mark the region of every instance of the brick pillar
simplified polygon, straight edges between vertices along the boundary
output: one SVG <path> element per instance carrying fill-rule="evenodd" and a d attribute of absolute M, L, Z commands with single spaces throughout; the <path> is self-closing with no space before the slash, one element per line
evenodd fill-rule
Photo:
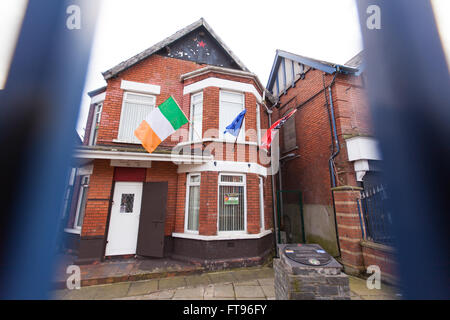
<path fill-rule="evenodd" d="M 340 262 L 343 264 L 346 273 L 357 274 L 364 270 L 364 264 L 362 250 L 360 243 L 362 236 L 357 204 L 357 201 L 360 197 L 361 188 L 350 186 L 341 186 L 333 188 L 332 189 L 334 196 L 334 202 L 336 213 L 337 227 L 338 231 L 341 256 Z"/>

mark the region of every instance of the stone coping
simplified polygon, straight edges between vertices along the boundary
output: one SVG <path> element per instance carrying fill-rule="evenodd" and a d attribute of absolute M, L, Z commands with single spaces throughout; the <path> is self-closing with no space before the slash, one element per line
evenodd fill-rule
<path fill-rule="evenodd" d="M 336 187 L 332 187 L 331 190 L 334 191 L 362 191 L 363 189 L 364 188 L 353 186 L 340 186 Z"/>

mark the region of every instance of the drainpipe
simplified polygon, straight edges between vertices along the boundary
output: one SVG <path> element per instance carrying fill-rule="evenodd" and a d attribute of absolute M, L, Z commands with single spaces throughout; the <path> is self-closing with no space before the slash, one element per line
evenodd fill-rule
<path fill-rule="evenodd" d="M 275 201 L 276 197 L 275 186 L 275 178 L 273 174 L 271 175 L 272 193 L 273 213 L 273 221 L 275 237 L 274 236 L 275 243 L 275 247 L 274 245 L 275 251 L 275 256 L 278 257 L 278 256 L 277 244 L 279 243 L 278 234 L 278 226 L 276 210 L 276 205 Z M 268 115 L 269 127 L 269 129 L 272 125 L 271 116 L 272 112 L 273 111 L 268 109 L 265 103 L 265 89 L 263 92 L 262 104 L 265 108 L 267 115 Z"/>
<path fill-rule="evenodd" d="M 338 140 L 334 110 L 331 88 L 335 81 L 335 79 L 339 70 L 336 66 L 336 70 L 332 80 L 328 87 L 329 99 L 329 103 L 326 95 L 326 91 L 324 91 L 326 102 L 328 107 L 330 111 L 330 124 L 332 128 L 333 138 L 333 143 L 332 147 L 334 151 L 329 159 L 329 167 L 331 182 L 331 188 L 336 187 L 336 183 L 334 167 L 334 161 L 335 157 L 339 154 L 340 150 L 340 145 Z M 335 230 L 339 256 L 341 255 L 341 252 L 339 236 L 337 224 L 337 219 L 336 214 L 334 194 L 335 193 L 331 192 L 332 197 L 334 218 L 335 226 Z M 325 86 L 324 77 L 323 80 L 324 90 L 326 89 Z"/>

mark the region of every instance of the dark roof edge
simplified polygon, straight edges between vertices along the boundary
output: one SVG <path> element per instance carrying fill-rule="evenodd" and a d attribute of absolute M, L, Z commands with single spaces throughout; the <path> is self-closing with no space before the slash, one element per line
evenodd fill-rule
<path fill-rule="evenodd" d="M 97 95 L 105 91 L 106 91 L 107 86 L 102 86 L 104 87 L 101 87 L 97 89 L 91 91 L 87 93 L 88 96 L 92 98 L 92 97 Z"/>
<path fill-rule="evenodd" d="M 309 66 L 327 73 L 331 74 L 337 71 L 341 73 L 345 73 L 358 74 L 359 69 L 354 67 L 343 65 L 338 64 L 316 59 L 303 56 L 291 53 L 283 50 L 277 49 L 271 72 L 269 78 L 266 88 L 270 88 L 273 84 L 276 78 L 274 74 L 282 58 L 286 58 Z"/>

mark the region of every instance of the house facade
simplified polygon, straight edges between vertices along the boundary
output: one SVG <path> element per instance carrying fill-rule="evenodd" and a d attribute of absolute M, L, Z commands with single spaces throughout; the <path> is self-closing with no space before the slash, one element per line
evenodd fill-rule
<path fill-rule="evenodd" d="M 272 121 L 275 121 L 293 110 L 297 109 L 295 115 L 287 121 L 280 131 L 280 168 L 277 188 L 278 192 L 297 190 L 301 194 L 302 210 L 294 213 L 302 216 L 301 231 L 306 242 L 319 244 L 343 263 L 347 272 L 356 273 L 363 272 L 368 265 L 379 265 L 386 279 L 394 276 L 394 264 L 393 251 L 388 242 L 390 234 L 384 229 L 380 237 L 380 228 L 385 228 L 389 217 L 389 212 L 374 212 L 369 197 L 374 195 L 379 197 L 383 190 L 380 168 L 381 159 L 371 125 L 369 107 L 365 94 L 364 65 L 361 52 L 343 65 L 318 60 L 283 51 L 277 50 L 267 87 L 277 101 L 273 107 Z M 288 243 L 292 218 L 288 205 L 281 202 L 280 229 L 287 234 Z M 380 224 L 380 219 L 386 220 Z"/>
<path fill-rule="evenodd" d="M 170 257 L 195 262 L 213 268 L 229 265 L 245 265 L 261 263 L 273 249 L 272 219 L 273 215 L 272 189 L 267 157 L 259 148 L 262 130 L 268 127 L 268 115 L 264 104 L 265 90 L 256 76 L 250 72 L 220 39 L 204 20 L 201 19 L 157 44 L 103 73 L 107 86 L 90 92 L 91 103 L 83 145 L 75 150 L 75 156 L 83 173 L 77 213 L 79 224 L 66 227 L 69 235 L 77 240 L 78 263 L 86 263 L 116 257 Z M 190 121 L 164 141 L 151 154 L 145 151 L 133 133 L 145 116 L 172 95 Z M 243 127 L 237 139 L 223 131 L 243 109 L 247 110 Z"/>

